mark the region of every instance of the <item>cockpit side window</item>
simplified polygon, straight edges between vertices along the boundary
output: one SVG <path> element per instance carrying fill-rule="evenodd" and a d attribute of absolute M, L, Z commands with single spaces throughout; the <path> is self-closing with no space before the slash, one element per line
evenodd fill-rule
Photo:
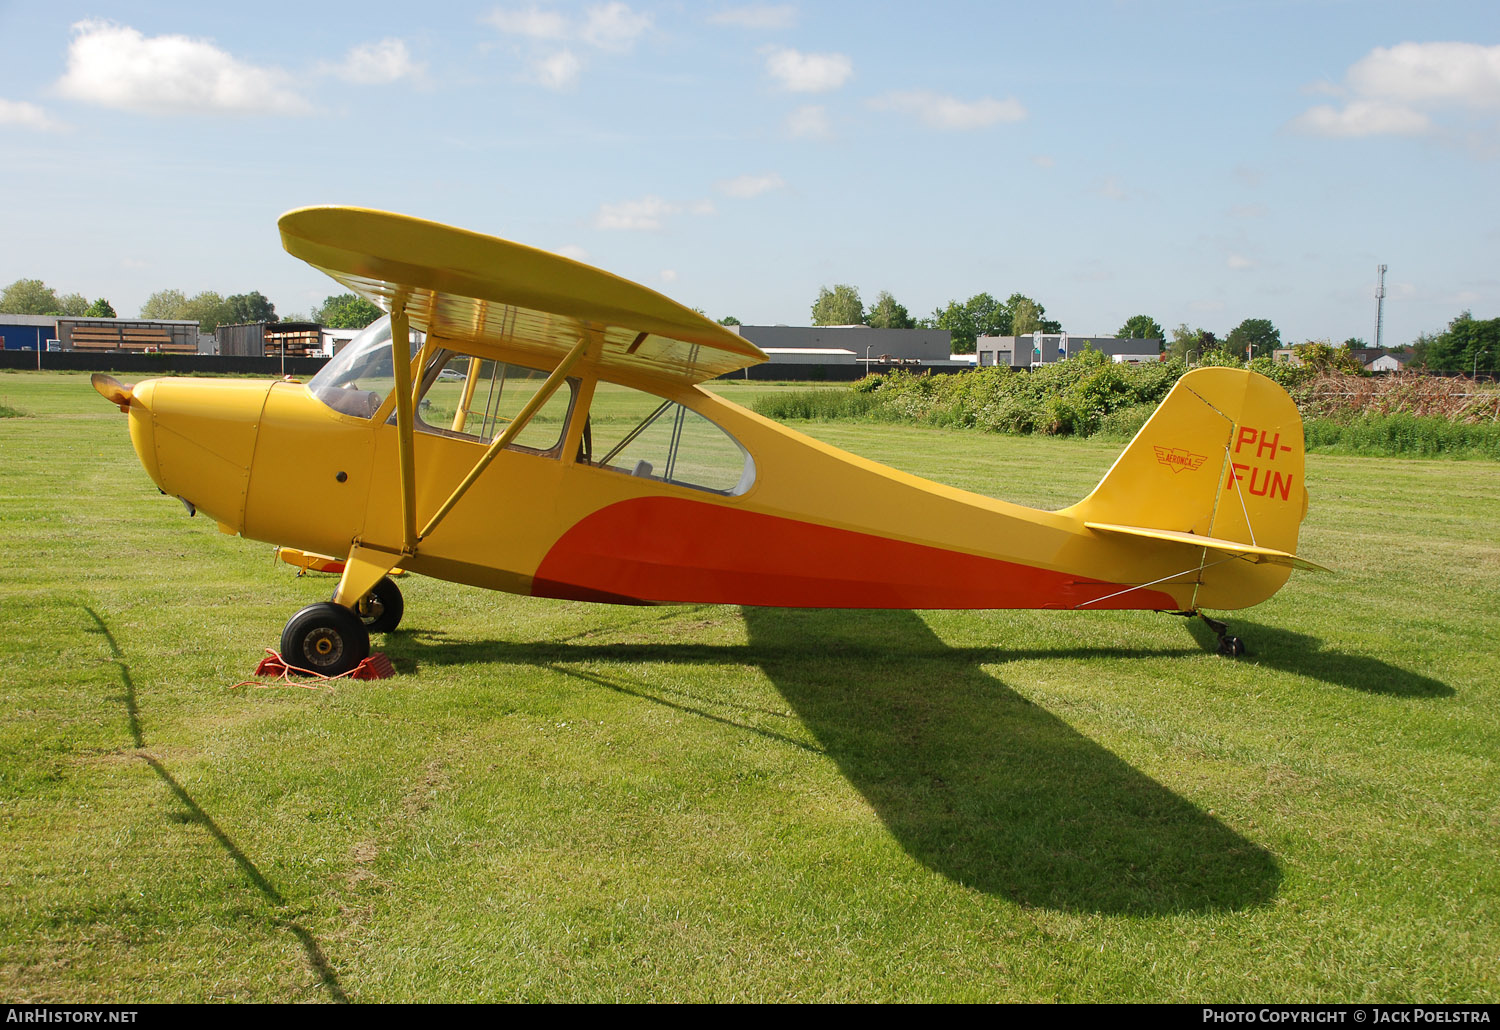
<path fill-rule="evenodd" d="M 745 493 L 754 482 L 755 464 L 749 452 L 723 428 L 693 410 L 661 397 L 619 385 L 599 382 L 594 393 L 580 461 L 604 469 L 681 486 L 733 496 Z"/>
<path fill-rule="evenodd" d="M 439 352 L 424 372 L 417 412 L 417 428 L 425 432 L 488 443 L 505 430 L 542 386 L 549 373 L 503 362 L 445 350 Z M 521 429 L 508 446 L 522 450 L 554 455 L 558 454 L 578 384 L 570 379 L 552 395 Z"/>

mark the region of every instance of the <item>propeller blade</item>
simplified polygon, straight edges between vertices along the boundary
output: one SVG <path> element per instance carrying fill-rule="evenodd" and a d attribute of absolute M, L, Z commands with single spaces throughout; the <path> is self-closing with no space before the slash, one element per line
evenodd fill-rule
<path fill-rule="evenodd" d="M 91 382 L 95 390 L 107 399 L 116 404 L 124 411 L 128 411 L 129 405 L 133 395 L 133 386 L 129 384 L 123 384 L 112 376 L 100 373 L 94 373 L 91 378 Z"/>

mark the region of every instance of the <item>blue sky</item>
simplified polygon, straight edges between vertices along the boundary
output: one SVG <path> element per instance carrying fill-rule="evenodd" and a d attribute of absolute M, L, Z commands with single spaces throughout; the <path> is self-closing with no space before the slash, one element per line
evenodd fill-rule
<path fill-rule="evenodd" d="M 884 288 L 917 315 L 978 292 L 1030 294 L 1072 333 L 1110 334 L 1133 313 L 1225 332 L 1246 317 L 1271 318 L 1286 339 L 1373 337 L 1376 264 L 1389 264 L 1385 341 L 1400 344 L 1470 308 L 1478 318 L 1500 316 L 1500 3 L 1335 2 L 779 3 L 584 2 L 219 4 L 0 3 L 0 285 L 24 277 L 110 301 L 129 315 L 155 290 L 265 292 L 283 314 L 308 312 L 337 286 L 281 251 L 274 220 L 297 205 L 343 203 L 400 211 L 558 251 L 651 286 L 714 317 L 805 325 L 819 286 L 852 283 L 868 303 Z"/>

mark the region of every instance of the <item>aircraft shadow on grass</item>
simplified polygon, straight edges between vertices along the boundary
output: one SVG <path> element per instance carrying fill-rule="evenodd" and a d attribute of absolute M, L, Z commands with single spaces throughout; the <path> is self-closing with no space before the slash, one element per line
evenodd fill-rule
<path fill-rule="evenodd" d="M 349 999 L 315 937 L 297 921 L 287 917 L 289 903 L 248 856 L 158 758 L 149 753 L 142 729 L 136 689 L 129 665 L 105 619 L 92 606 L 81 605 L 95 626 L 85 630 L 102 636 L 110 651 L 110 659 L 116 666 L 123 692 L 109 699 L 123 704 L 136 757 L 147 764 L 182 806 L 179 810 L 166 812 L 165 819 L 176 824 L 201 826 L 217 843 L 261 894 L 272 909 L 271 924 L 292 933 L 303 947 L 308 963 L 332 1001 L 346 1004 Z"/>
<path fill-rule="evenodd" d="M 1316 679 L 1332 685 L 1372 693 L 1404 697 L 1453 697 L 1456 692 L 1452 687 L 1431 677 L 1395 666 L 1376 658 L 1325 648 L 1317 638 L 1278 627 L 1255 624 L 1235 619 L 1232 631 L 1242 636 L 1250 650 L 1241 660 Z M 1190 631 L 1203 648 L 1212 651 L 1217 641 L 1213 632 L 1199 620 L 1191 620 Z"/>
<path fill-rule="evenodd" d="M 1197 656 L 1198 646 L 1185 640 L 1183 649 L 1076 648 L 1017 651 L 948 647 L 913 611 L 846 612 L 743 608 L 750 639 L 746 645 L 590 644 L 583 638 L 532 644 L 452 641 L 440 633 L 393 634 L 389 650 L 398 663 L 496 661 L 547 667 L 592 683 L 803 747 L 805 743 L 705 710 L 689 692 L 646 692 L 626 677 L 610 677 L 608 663 L 755 664 L 762 668 L 853 785 L 865 796 L 903 848 L 917 860 L 958 883 L 1029 906 L 1061 910 L 1144 915 L 1242 909 L 1268 903 L 1277 891 L 1282 874 L 1273 855 L 1018 694 L 982 667 L 1023 659 L 1109 656 L 1120 659 Z M 1452 694 L 1451 687 L 1376 660 L 1323 650 L 1316 638 L 1257 625 L 1247 630 L 1258 662 L 1357 689 L 1414 697 Z"/>

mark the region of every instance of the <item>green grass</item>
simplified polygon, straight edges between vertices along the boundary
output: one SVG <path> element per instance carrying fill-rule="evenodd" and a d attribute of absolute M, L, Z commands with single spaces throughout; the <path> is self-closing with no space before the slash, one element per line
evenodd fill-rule
<path fill-rule="evenodd" d="M 1401 412 L 1387 414 L 1366 413 L 1343 419 L 1320 418 L 1307 420 L 1306 435 L 1309 448 L 1330 453 L 1500 459 L 1500 422 L 1463 423 L 1438 415 L 1419 416 Z"/>
<path fill-rule="evenodd" d="M 1299 550 L 1339 573 L 1297 576 L 1274 600 L 1230 619 L 1252 653 L 1238 662 L 1213 656 L 1203 631 L 1171 617 L 1137 613 L 787 612 L 727 607 L 619 608 L 518 598 L 407 577 L 407 625 L 382 643 L 401 675 L 324 690 L 237 688 L 295 608 L 328 596 L 330 578 L 298 578 L 263 545 L 223 536 L 156 492 L 131 454 L 123 417 L 77 376 L 20 374 L 4 380 L 6 397 L 36 416 L 0 423 L 0 619 L 0 995 L 10 1001 L 807 1000 L 1497 1000 L 1500 977 L 1500 719 L 1495 672 L 1500 606 L 1495 465 L 1313 454 L 1308 463 L 1312 503 Z M 805 429 L 877 460 L 1020 502 L 1054 507 L 1082 496 L 1113 459 L 1118 443 L 830 423 Z M 762 384 L 715 386 L 738 401 Z"/>

